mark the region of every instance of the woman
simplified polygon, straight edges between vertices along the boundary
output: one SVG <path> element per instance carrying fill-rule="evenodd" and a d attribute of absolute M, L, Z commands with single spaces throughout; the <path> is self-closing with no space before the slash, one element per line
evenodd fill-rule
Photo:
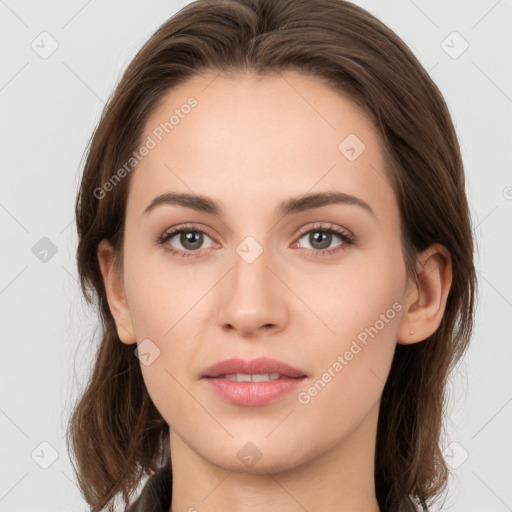
<path fill-rule="evenodd" d="M 440 499 L 449 478 L 440 443 L 446 382 L 451 369 L 463 355 L 471 336 L 476 285 L 472 235 L 460 150 L 450 115 L 441 93 L 406 45 L 388 28 L 363 9 L 343 0 L 201 0 L 191 3 L 162 25 L 133 59 L 112 96 L 91 140 L 75 211 L 79 238 L 77 257 L 82 290 L 91 304 L 97 295 L 103 330 L 94 370 L 69 422 L 69 440 L 79 483 L 91 510 L 111 509 L 120 493 L 127 511 L 233 511 L 237 510 L 382 511 L 424 510 Z M 153 473 L 136 501 L 128 505 L 144 475 Z"/>

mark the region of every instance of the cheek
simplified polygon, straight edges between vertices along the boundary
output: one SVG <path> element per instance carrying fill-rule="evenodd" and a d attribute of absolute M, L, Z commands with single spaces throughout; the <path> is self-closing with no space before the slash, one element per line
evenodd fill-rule
<path fill-rule="evenodd" d="M 138 340 L 146 338 L 165 341 L 173 335 L 179 328 L 182 321 L 188 322 L 189 314 L 206 290 L 202 290 L 192 272 L 184 268 L 173 268 L 171 263 L 166 263 L 164 258 L 154 258 L 147 256 L 139 255 L 135 252 L 126 260 L 125 275 L 125 288 L 129 303 L 130 315 Z"/>
<path fill-rule="evenodd" d="M 386 381 L 388 377 L 396 345 L 396 330 L 401 308 L 398 302 L 392 304 L 382 295 L 380 303 L 375 297 L 371 303 L 367 300 L 364 304 L 364 313 L 337 323 L 335 329 L 338 335 L 334 341 L 324 339 L 324 344 L 311 351 L 310 356 L 316 360 L 315 369 L 315 376 L 310 386 L 297 397 L 304 428 L 314 431 L 318 428 L 318 418 L 323 418 L 322 429 L 323 442 L 328 444 L 349 435 L 367 416 L 371 410 L 377 407 Z"/>
<path fill-rule="evenodd" d="M 148 391 L 157 409 L 165 416 L 165 409 L 173 410 L 178 403 L 182 409 L 189 402 L 181 384 L 185 384 L 189 378 L 187 372 L 198 353 L 199 348 L 200 333 L 204 331 L 205 313 L 200 299 L 210 287 L 199 283 L 187 268 L 174 269 L 160 257 L 158 261 L 152 260 L 150 255 L 139 252 L 134 248 L 125 260 L 125 289 L 129 304 L 130 316 L 138 344 L 145 342 L 150 354 L 151 363 L 147 365 L 141 361 L 141 370 Z"/>
<path fill-rule="evenodd" d="M 312 324 L 316 324 L 323 344 L 328 339 L 338 344 L 338 349 L 351 340 L 357 338 L 364 342 L 366 330 L 376 325 L 382 338 L 391 335 L 397 323 L 397 318 L 402 308 L 400 302 L 405 284 L 405 268 L 400 254 L 390 247 L 389 251 L 361 253 L 356 254 L 337 266 L 327 266 L 314 272 L 304 272 L 300 277 L 291 272 L 287 274 L 289 284 L 307 307 L 302 315 L 297 315 L 293 321 L 303 323 L 303 328 L 311 330 Z"/>
<path fill-rule="evenodd" d="M 300 403 L 308 402 L 309 410 L 321 415 L 328 414 L 332 420 L 331 425 L 341 424 L 348 412 L 356 418 L 363 418 L 370 408 L 379 398 L 387 378 L 396 346 L 396 334 L 403 306 L 400 301 L 405 279 L 403 262 L 398 258 L 389 258 L 385 261 L 381 256 L 379 265 L 376 261 L 368 261 L 360 267 L 352 266 L 346 273 L 342 271 L 329 282 L 325 281 L 323 300 L 316 303 L 319 309 L 323 301 L 322 315 L 329 329 L 325 328 L 321 337 L 311 336 L 312 344 L 310 355 L 317 363 L 315 367 L 317 378 Z"/>
<path fill-rule="evenodd" d="M 202 321 L 197 317 L 201 312 L 200 304 L 195 305 L 200 298 L 193 290 L 191 286 L 181 286 L 185 283 L 173 281 L 167 278 L 162 278 L 161 269 L 156 266 L 145 266 L 139 265 L 130 288 L 130 314 L 138 343 L 145 342 L 149 348 L 150 356 L 155 358 L 148 365 L 144 364 L 141 357 L 141 370 L 145 385 L 153 403 L 169 425 L 173 423 L 172 411 L 178 411 L 186 418 L 195 418 L 200 414 L 194 401 L 187 390 L 189 386 L 190 377 L 189 372 L 201 347 L 195 342 L 200 339 L 199 332 L 205 330 L 196 321 Z"/>

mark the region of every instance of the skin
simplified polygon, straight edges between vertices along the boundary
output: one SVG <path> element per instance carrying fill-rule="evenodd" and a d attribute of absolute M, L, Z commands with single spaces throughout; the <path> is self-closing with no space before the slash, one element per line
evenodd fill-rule
<path fill-rule="evenodd" d="M 379 404 L 397 343 L 419 343 L 434 332 L 442 320 L 452 276 L 450 254 L 437 243 L 418 256 L 419 285 L 407 278 L 400 243 L 398 203 L 386 175 L 379 136 L 370 119 L 352 102 L 314 78 L 291 71 L 271 76 L 208 74 L 195 77 L 169 92 L 147 123 L 143 140 L 192 95 L 199 103 L 141 162 L 132 174 L 126 212 L 124 268 L 116 273 L 112 248 L 106 240 L 99 245 L 98 255 L 111 309 L 121 342 L 132 345 L 148 338 L 161 352 L 149 366 L 141 364 L 142 375 L 153 402 L 170 426 L 173 473 L 173 511 L 283 511 L 379 511 L 374 486 L 374 456 Z M 262 407 L 234 406 L 213 393 L 199 376 L 211 364 L 232 357 L 251 359 L 262 356 L 277 358 L 304 371 L 309 376 L 299 390 Z M 353 340 L 397 302 L 402 308 L 307 405 L 298 402 L 298 392 L 308 390 L 350 347 Z M 280 218 L 273 211 L 283 199 L 321 191 L 341 191 L 361 198 L 371 206 L 375 217 L 357 205 L 333 204 Z M 220 203 L 225 214 L 217 216 L 176 205 L 159 206 L 149 214 L 142 213 L 155 196 L 170 191 L 207 195 Z M 178 235 L 165 243 L 176 250 L 197 252 L 198 256 L 186 257 L 172 254 L 156 241 L 168 229 L 188 222 L 208 232 L 196 248 Z M 356 239 L 348 246 L 336 235 L 324 245 L 297 231 L 319 223 L 348 230 Z M 352 132 L 367 146 L 357 159 L 350 162 L 337 147 Z M 235 251 L 247 236 L 252 236 L 264 251 L 250 264 Z M 262 455 L 251 468 L 243 464 L 236 453 L 250 441 Z M 342 249 L 325 257 L 313 254 L 332 249 Z"/>

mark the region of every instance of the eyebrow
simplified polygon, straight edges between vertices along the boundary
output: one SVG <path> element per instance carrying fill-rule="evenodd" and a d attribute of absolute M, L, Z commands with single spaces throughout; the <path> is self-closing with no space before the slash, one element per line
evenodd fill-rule
<path fill-rule="evenodd" d="M 369 204 L 357 197 L 352 195 L 340 192 L 324 192 L 289 198 L 281 202 L 277 207 L 275 212 L 277 216 L 282 217 L 317 208 L 333 204 L 355 205 L 360 207 L 375 217 L 375 213 Z M 168 192 L 155 197 L 146 208 L 143 213 L 146 215 L 156 208 L 163 205 L 176 205 L 213 215 L 220 216 L 224 215 L 222 208 L 218 202 L 206 196 L 197 194 Z"/>

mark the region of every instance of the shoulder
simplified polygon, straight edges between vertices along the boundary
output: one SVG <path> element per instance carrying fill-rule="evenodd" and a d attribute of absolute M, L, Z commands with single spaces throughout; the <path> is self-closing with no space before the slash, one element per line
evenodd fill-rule
<path fill-rule="evenodd" d="M 392 502 L 388 507 L 383 510 L 383 512 L 429 512 L 428 509 L 423 508 L 418 508 L 418 506 L 414 504 L 411 500 L 407 499 L 406 500 L 396 501 Z"/>
<path fill-rule="evenodd" d="M 153 474 L 146 482 L 140 494 L 135 501 L 126 507 L 125 512 L 145 512 L 149 510 L 153 512 L 168 512 L 171 505 L 172 495 L 172 475 L 171 464 L 168 463 Z"/>
<path fill-rule="evenodd" d="M 414 503 L 411 499 L 404 499 L 402 500 L 392 500 L 387 506 L 382 509 L 382 512 L 430 512 L 423 508 L 419 509 Z"/>

